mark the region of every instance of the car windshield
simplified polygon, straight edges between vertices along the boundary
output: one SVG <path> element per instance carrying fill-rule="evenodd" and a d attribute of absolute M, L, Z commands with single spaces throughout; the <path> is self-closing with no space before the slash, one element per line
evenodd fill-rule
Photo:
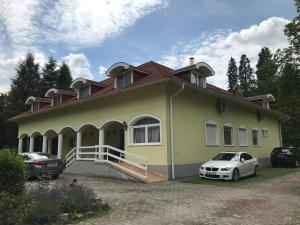
<path fill-rule="evenodd" d="M 238 161 L 238 154 L 236 153 L 221 153 L 219 154 L 213 158 L 213 160 L 217 160 L 228 161 Z"/>

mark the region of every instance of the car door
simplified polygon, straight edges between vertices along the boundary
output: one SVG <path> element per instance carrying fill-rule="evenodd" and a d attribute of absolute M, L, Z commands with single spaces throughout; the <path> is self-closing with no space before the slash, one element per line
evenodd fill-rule
<path fill-rule="evenodd" d="M 256 165 L 256 161 L 250 154 L 246 153 L 245 152 L 246 161 L 245 159 L 246 168 L 247 172 L 246 170 L 246 175 L 250 175 L 254 173 L 254 170 Z"/>
<path fill-rule="evenodd" d="M 240 177 L 242 177 L 246 175 L 248 171 L 247 167 L 246 158 L 246 153 L 242 153 L 240 156 L 239 169 Z"/>

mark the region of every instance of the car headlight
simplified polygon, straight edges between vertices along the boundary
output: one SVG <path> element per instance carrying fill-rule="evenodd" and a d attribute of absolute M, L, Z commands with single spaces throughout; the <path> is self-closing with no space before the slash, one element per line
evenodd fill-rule
<path fill-rule="evenodd" d="M 225 168 L 222 168 L 221 171 L 228 171 L 232 169 L 229 167 Z"/>
<path fill-rule="evenodd" d="M 203 170 L 204 170 L 204 167 L 201 166 L 200 169 Z"/>

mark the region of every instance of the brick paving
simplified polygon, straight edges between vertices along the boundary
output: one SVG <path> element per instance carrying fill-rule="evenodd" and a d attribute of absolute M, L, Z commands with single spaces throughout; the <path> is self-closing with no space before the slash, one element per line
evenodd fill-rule
<path fill-rule="evenodd" d="M 72 180 L 75 176 L 79 183 L 83 183 L 94 189 L 98 196 L 111 205 L 112 211 L 108 214 L 102 217 L 89 219 L 78 224 L 82 225 L 90 225 L 94 224 L 113 225 L 119 224 L 126 225 L 139 225 L 143 224 L 156 225 L 177 225 L 181 224 L 194 225 L 233 225 L 237 224 L 250 225 L 300 225 L 300 197 L 292 195 L 288 193 L 289 188 L 300 187 L 300 171 L 253 187 L 249 189 L 222 187 L 210 185 L 199 185 L 168 181 L 159 183 L 147 184 L 85 176 L 64 175 Z"/>

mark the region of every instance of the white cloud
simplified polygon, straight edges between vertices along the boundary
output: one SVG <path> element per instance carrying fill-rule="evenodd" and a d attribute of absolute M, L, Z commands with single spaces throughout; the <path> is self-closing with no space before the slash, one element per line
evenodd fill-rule
<path fill-rule="evenodd" d="M 93 76 L 90 70 L 91 68 L 90 64 L 87 58 L 84 54 L 80 53 L 76 54 L 70 53 L 69 55 L 63 58 L 63 59 L 70 68 L 73 78 L 82 77 L 88 79 L 93 79 Z"/>
<path fill-rule="evenodd" d="M 288 46 L 288 42 L 283 32 L 284 27 L 289 21 L 283 18 L 275 17 L 271 17 L 256 25 L 254 25 L 236 32 L 220 30 L 210 33 L 206 33 L 188 43 L 179 42 L 176 46 L 173 46 L 171 50 L 163 56 L 161 58 L 160 62 L 174 68 L 176 68 L 188 65 L 189 60 L 188 58 L 192 56 L 195 57 L 195 61 L 205 61 L 213 67 L 216 73 L 215 77 L 209 78 L 210 82 L 220 87 L 227 88 L 227 77 L 226 75 L 228 62 L 230 57 L 234 57 L 238 62 L 241 55 L 245 53 L 250 59 L 253 67 L 255 66 L 257 59 L 257 55 L 261 48 L 265 46 L 270 48 L 274 52 L 277 48 L 282 48 Z"/>
<path fill-rule="evenodd" d="M 108 68 L 103 66 L 99 66 L 99 74 L 101 75 L 105 74 Z"/>
<path fill-rule="evenodd" d="M 0 92 L 8 91 L 10 80 L 15 73 L 15 67 L 20 59 L 29 51 L 36 53 L 38 59 L 41 55 L 48 54 L 46 50 L 41 50 L 44 45 L 59 44 L 70 47 L 72 49 L 77 49 L 85 47 L 98 45 L 113 35 L 117 35 L 129 26 L 133 25 L 136 21 L 155 10 L 159 9 L 167 5 L 168 0 L 109 0 L 96 1 L 92 0 L 75 0 L 71 1 L 67 0 L 46 1 L 34 0 L 0 0 L 0 86 Z M 78 74 L 84 75 L 88 78 L 92 78 L 90 71 L 90 66 L 85 56 L 80 54 L 71 54 L 65 58 L 68 59 L 75 76 Z M 56 52 L 51 47 L 48 51 L 51 55 Z M 72 63 L 77 60 L 80 64 L 78 65 Z"/>

